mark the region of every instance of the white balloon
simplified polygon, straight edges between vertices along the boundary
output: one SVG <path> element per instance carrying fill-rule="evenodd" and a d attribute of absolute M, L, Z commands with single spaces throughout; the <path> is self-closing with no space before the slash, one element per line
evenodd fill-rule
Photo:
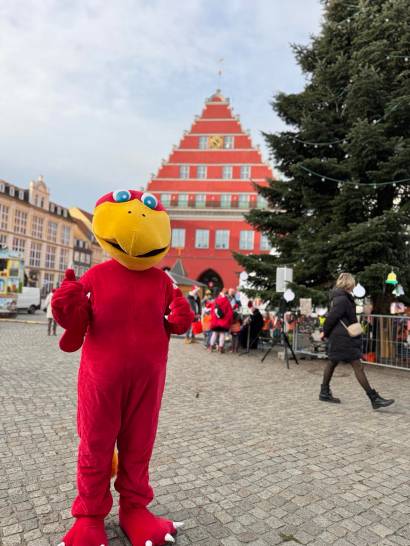
<path fill-rule="evenodd" d="M 366 292 L 365 288 L 359 283 L 354 287 L 353 291 L 353 295 L 358 298 L 362 298 L 365 296 Z"/>
<path fill-rule="evenodd" d="M 294 300 L 295 298 L 295 294 L 291 289 L 287 289 L 284 293 L 283 296 L 286 302 L 289 302 Z"/>

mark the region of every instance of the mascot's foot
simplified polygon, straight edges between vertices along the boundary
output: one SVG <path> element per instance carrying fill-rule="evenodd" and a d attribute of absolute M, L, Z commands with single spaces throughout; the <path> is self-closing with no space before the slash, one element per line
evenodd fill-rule
<path fill-rule="evenodd" d="M 108 540 L 104 526 L 104 521 L 102 518 L 80 517 L 76 521 L 72 527 L 65 536 L 62 541 L 58 546 L 108 546 Z"/>
<path fill-rule="evenodd" d="M 120 526 L 133 546 L 163 546 L 167 543 L 172 543 L 176 540 L 171 536 L 176 534 L 178 530 L 184 523 L 170 521 L 153 515 L 149 510 L 144 507 L 140 508 L 129 508 L 125 509 L 120 507 L 119 518 Z"/>

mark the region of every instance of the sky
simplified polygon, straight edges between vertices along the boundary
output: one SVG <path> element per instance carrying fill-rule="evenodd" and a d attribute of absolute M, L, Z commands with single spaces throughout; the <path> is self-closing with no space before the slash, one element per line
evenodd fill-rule
<path fill-rule="evenodd" d="M 275 116 L 270 103 L 276 92 L 297 92 L 303 88 L 304 78 L 293 56 L 290 43 L 308 43 L 311 35 L 319 31 L 322 9 L 318 0 L 146 0 L 0 0 L 0 178 L 25 188 L 31 180 L 43 175 L 53 201 L 65 206 L 79 206 L 91 211 L 99 195 L 120 188 L 138 188 L 145 186 L 186 130 L 190 128 L 194 116 L 201 113 L 205 100 L 219 87 L 231 101 L 235 114 L 239 114 L 244 129 L 250 129 L 254 144 L 261 144 L 265 160 L 268 156 L 261 131 L 274 132 L 283 129 L 283 123 Z M 217 74 L 221 65 L 223 69 L 222 77 Z"/>

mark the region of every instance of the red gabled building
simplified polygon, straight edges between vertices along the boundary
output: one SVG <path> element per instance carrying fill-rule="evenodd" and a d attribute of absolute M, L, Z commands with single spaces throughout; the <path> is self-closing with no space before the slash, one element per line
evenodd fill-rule
<path fill-rule="evenodd" d="M 233 114 L 229 101 L 218 90 L 206 102 L 201 115 L 196 117 L 189 131 L 185 132 L 179 145 L 174 147 L 168 160 L 164 161 L 158 173 L 149 183 L 147 189 L 160 199 L 170 214 L 172 227 L 172 242 L 170 251 L 161 266 L 172 268 L 178 260 L 179 268 L 182 262 L 185 274 L 191 278 L 215 287 L 236 287 L 239 283 L 239 275 L 242 269 L 232 256 L 232 250 L 244 253 L 268 253 L 270 248 L 267 239 L 247 224 L 243 216 L 250 208 L 265 207 L 266 203 L 255 191 L 253 183 L 266 184 L 266 178 L 272 178 L 272 169 L 263 160 L 258 148 L 253 147 L 249 133 L 243 130 L 238 116 Z"/>

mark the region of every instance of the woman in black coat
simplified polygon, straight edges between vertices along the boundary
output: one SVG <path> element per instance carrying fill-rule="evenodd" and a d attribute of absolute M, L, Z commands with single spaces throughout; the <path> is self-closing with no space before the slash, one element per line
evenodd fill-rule
<path fill-rule="evenodd" d="M 350 325 L 357 323 L 356 308 L 352 294 L 355 284 L 355 278 L 350 273 L 342 273 L 337 280 L 335 288 L 332 293 L 332 305 L 323 327 L 323 337 L 328 340 L 328 355 L 329 361 L 326 366 L 320 392 L 319 399 L 327 402 L 340 403 L 340 399 L 333 397 L 330 387 L 330 382 L 334 371 L 339 362 L 351 363 L 356 377 L 368 396 L 374 409 L 388 406 L 394 403 L 394 400 L 387 400 L 383 398 L 371 387 L 365 374 L 363 365 L 361 361 L 362 353 L 362 342 L 361 335 L 354 337 L 350 336 L 347 329 Z"/>

